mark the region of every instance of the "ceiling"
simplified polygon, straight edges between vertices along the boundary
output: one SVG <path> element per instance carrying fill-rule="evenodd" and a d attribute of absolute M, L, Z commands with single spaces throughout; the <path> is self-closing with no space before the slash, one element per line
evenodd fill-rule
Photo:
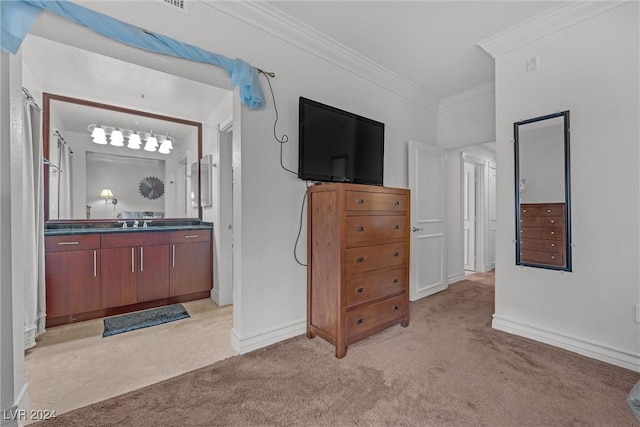
<path fill-rule="evenodd" d="M 287 14 L 293 19 L 326 35 L 341 44 L 359 53 L 440 98 L 447 97 L 494 81 L 494 59 L 479 47 L 477 43 L 562 3 L 550 1 L 353 1 L 269 1 L 268 4 Z"/>

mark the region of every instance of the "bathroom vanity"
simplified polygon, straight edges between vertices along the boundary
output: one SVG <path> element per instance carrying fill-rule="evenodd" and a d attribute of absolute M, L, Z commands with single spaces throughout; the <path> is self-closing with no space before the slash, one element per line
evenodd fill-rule
<path fill-rule="evenodd" d="M 168 223 L 151 227 L 123 228 L 116 223 L 94 224 L 86 228 L 79 224 L 45 230 L 45 252 L 47 327 L 76 322 L 159 306 L 209 297 L 212 286 L 213 268 L 212 224 L 193 221 L 185 223 Z"/>

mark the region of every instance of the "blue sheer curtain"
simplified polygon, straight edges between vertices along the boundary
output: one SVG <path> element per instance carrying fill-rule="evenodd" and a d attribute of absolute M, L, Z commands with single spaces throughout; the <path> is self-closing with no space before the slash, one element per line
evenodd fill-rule
<path fill-rule="evenodd" d="M 238 87 L 242 103 L 253 109 L 261 108 L 264 104 L 264 98 L 259 82 L 256 68 L 240 59 L 231 59 L 176 40 L 166 36 L 150 32 L 83 7 L 65 0 L 1 0 L 0 4 L 1 12 L 1 51 L 9 53 L 16 53 L 41 10 L 47 10 L 79 24 L 90 28 L 98 33 L 126 44 L 153 52 L 194 61 L 206 63 L 224 68 L 231 79 L 232 87 Z"/>

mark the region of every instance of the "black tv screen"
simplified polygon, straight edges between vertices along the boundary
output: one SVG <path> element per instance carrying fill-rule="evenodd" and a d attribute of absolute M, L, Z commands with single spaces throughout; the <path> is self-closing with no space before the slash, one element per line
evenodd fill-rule
<path fill-rule="evenodd" d="M 370 119 L 301 97 L 299 101 L 299 152 L 298 177 L 303 180 L 353 183 L 377 185 L 383 185 L 384 141 L 384 124 Z"/>

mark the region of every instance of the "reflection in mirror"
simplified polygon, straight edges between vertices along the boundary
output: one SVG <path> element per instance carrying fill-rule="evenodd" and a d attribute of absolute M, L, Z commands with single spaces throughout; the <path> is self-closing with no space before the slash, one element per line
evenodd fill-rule
<path fill-rule="evenodd" d="M 521 265 L 560 270 L 571 271 L 570 195 L 569 128 L 569 111 L 562 112 L 514 123 L 515 147 L 516 231 L 516 264 Z"/>
<path fill-rule="evenodd" d="M 197 184 L 200 173 L 198 160 L 201 156 L 202 144 L 202 127 L 200 123 L 89 101 L 49 94 L 43 94 L 44 126 L 44 154 L 58 169 L 49 166 L 45 173 L 45 214 L 47 220 L 68 220 L 89 219 L 93 220 L 141 218 L 200 218 L 201 208 Z M 104 129 L 106 134 L 95 136 L 94 129 Z M 188 171 L 186 166 L 196 164 L 195 170 Z M 121 130 L 123 136 L 118 139 L 116 129 Z M 130 138 L 136 133 L 141 139 Z M 195 197 L 186 197 L 193 192 Z M 195 191 L 191 188 L 195 182 Z"/>

